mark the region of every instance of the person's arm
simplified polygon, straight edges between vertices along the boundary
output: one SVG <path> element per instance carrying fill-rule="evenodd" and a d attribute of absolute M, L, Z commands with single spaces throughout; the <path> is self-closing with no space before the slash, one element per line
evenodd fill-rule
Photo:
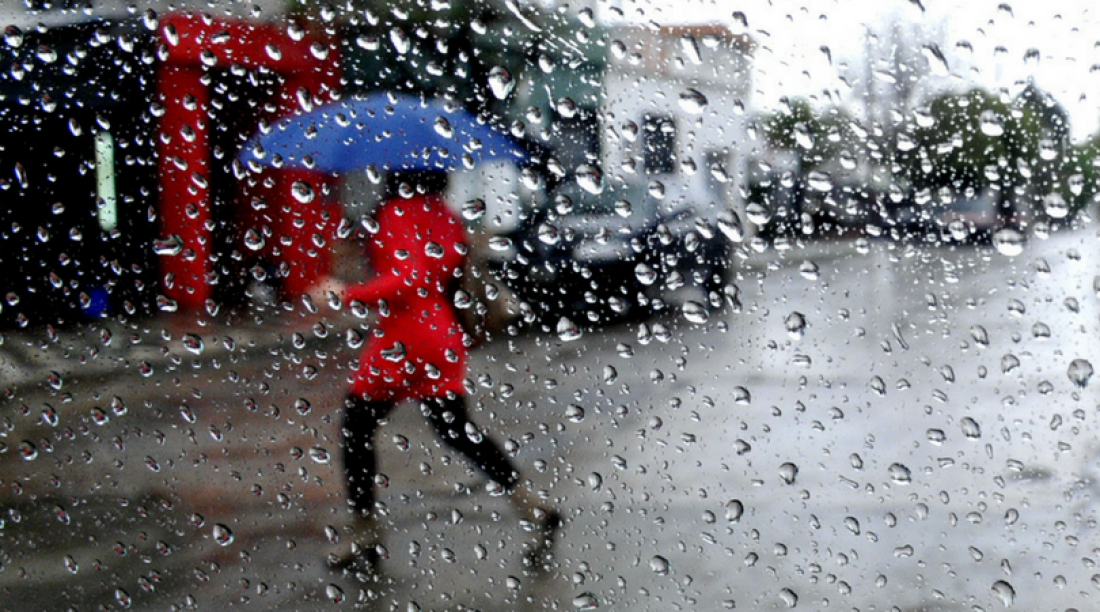
<path fill-rule="evenodd" d="M 422 289 L 427 289 L 430 293 L 435 283 L 429 276 L 435 276 L 436 266 L 427 260 L 427 256 L 422 253 L 418 255 L 411 254 L 406 260 L 399 262 L 398 267 L 379 274 L 365 283 L 347 287 L 344 294 L 347 301 L 359 301 L 369 306 L 375 306 L 380 300 L 384 300 L 392 307 L 407 304 L 418 297 Z"/>
<path fill-rule="evenodd" d="M 416 291 L 409 281 L 407 274 L 390 272 L 373 278 L 364 283 L 347 287 L 344 292 L 347 301 L 359 301 L 372 306 L 383 299 L 392 304 L 399 301 L 407 295 Z"/>

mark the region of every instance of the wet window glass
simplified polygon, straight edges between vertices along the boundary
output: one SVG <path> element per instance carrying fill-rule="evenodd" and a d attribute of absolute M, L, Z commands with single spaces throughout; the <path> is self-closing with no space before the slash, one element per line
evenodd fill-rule
<path fill-rule="evenodd" d="M 665 610 L 1094 610 L 1100 593 L 1096 500 L 1100 491 L 1100 400 L 1091 381 L 1100 358 L 1100 172 L 1100 23 L 1088 3 L 936 0 L 719 2 L 656 0 L 400 0 L 204 2 L 29 0 L 0 7 L 0 610 Z"/>

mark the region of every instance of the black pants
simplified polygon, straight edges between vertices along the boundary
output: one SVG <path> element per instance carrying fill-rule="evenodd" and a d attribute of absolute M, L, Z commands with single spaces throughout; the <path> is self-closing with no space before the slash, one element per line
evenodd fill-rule
<path fill-rule="evenodd" d="M 385 418 L 394 406 L 392 402 L 364 400 L 350 395 L 345 402 L 345 413 L 342 433 L 344 438 L 343 457 L 349 504 L 355 513 L 368 514 L 374 505 L 374 480 L 377 473 L 375 451 L 372 438 L 381 420 Z M 438 398 L 424 400 L 421 404 L 423 411 L 437 433 L 447 445 L 463 454 L 496 483 L 510 490 L 518 481 L 519 475 L 512 463 L 496 443 L 482 433 L 476 443 L 467 432 L 468 418 L 464 396 L 452 399 Z"/>

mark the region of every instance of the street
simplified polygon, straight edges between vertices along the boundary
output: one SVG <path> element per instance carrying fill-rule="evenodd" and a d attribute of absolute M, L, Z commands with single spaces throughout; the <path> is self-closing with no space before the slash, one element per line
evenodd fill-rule
<path fill-rule="evenodd" d="M 183 332 L 158 328 L 155 319 L 114 333 L 116 342 L 140 335 L 145 356 L 79 376 L 88 346 L 45 341 L 42 330 L 5 334 L 5 351 L 43 354 L 51 366 L 25 374 L 0 404 L 0 610 L 338 610 L 663 610 L 676 609 L 1043 610 L 1092 609 L 1100 591 L 1095 500 L 1100 491 L 1100 416 L 1092 366 L 1100 364 L 1099 243 L 1094 228 L 1031 237 L 1021 255 L 1005 256 L 990 246 L 924 246 L 878 241 L 821 243 L 753 256 L 736 271 L 737 304 L 701 314 L 695 290 L 681 289 L 665 311 L 644 322 L 620 322 L 559 337 L 554 320 L 478 347 L 470 365 L 471 415 L 482 430 L 502 443 L 565 522 L 549 572 L 525 568 L 522 555 L 533 540 L 505 499 L 486 493 L 484 478 L 437 440 L 413 404 L 396 410 L 378 436 L 387 527 L 381 576 L 363 582 L 325 567 L 324 552 L 348 522 L 339 470 L 339 413 L 353 351 L 343 340 L 361 322 L 344 311 L 286 312 L 264 324 Z M 102 346 L 98 330 L 65 337 Z"/>

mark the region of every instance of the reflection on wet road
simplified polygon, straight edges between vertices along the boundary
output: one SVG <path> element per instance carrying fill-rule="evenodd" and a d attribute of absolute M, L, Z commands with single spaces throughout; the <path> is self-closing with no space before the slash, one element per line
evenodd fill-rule
<path fill-rule="evenodd" d="M 532 574 L 520 562 L 529 541 L 507 503 L 484 492 L 482 479 L 436 441 L 413 407 L 396 412 L 379 437 L 389 533 L 383 579 L 363 584 L 324 569 L 325 526 L 347 523 L 335 462 L 337 433 L 334 413 L 352 350 L 292 351 L 120 380 L 108 389 L 75 388 L 68 403 L 47 389 L 4 405 L 13 424 L 0 474 L 7 513 L 0 542 L 5 600 L 37 598 L 43 610 L 102 605 L 140 609 L 249 607 L 305 610 L 350 608 L 356 600 L 377 610 L 654 609 L 859 609 L 863 610 L 1086 609 L 1096 595 L 1095 510 L 1100 451 L 1092 364 L 1099 364 L 1098 242 L 1092 230 L 1036 239 L 1016 258 L 983 247 L 915 248 L 889 243 L 786 251 L 776 260 L 743 266 L 738 275 L 739 307 L 711 313 L 702 325 L 685 319 L 678 305 L 650 321 L 619 324 L 566 341 L 550 332 L 502 338 L 477 350 L 471 370 L 476 422 L 511 448 L 528 478 L 568 517 L 552 571 Z M 89 415 L 117 394 L 129 409 L 100 426 Z M 52 441 L 33 461 L 14 460 L 21 439 Z M 40 424 L 44 402 L 60 414 L 56 428 Z M 309 363 L 319 368 L 312 380 L 300 374 Z M 685 291 L 679 304 L 699 298 Z"/>

